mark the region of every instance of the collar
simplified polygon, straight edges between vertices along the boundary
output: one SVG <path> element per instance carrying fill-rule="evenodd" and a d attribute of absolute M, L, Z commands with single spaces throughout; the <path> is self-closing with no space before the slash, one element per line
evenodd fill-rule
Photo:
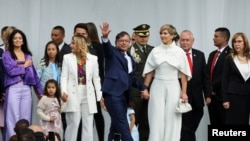
<path fill-rule="evenodd" d="M 221 54 L 223 51 L 228 45 L 227 45 L 224 47 L 217 50 L 220 51 Z"/>
<path fill-rule="evenodd" d="M 65 43 L 64 40 L 62 43 L 58 45 L 59 49 L 60 50 L 61 50 Z"/>

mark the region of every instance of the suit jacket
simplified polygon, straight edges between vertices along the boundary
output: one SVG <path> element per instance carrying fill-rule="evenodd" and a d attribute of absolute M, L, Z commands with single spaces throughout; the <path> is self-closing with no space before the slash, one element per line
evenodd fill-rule
<path fill-rule="evenodd" d="M 64 56 L 62 68 L 61 79 L 61 87 L 62 93 L 64 92 L 69 95 L 68 96 L 67 106 L 66 106 L 64 111 L 67 112 L 79 112 L 80 110 L 80 106 L 79 95 L 83 93 L 77 93 L 78 89 L 78 77 L 77 60 L 76 56 L 72 53 L 65 55 Z M 87 99 L 89 107 L 89 112 L 92 113 L 96 113 L 97 111 L 96 101 L 100 101 L 101 97 L 102 97 L 100 79 L 99 75 L 97 57 L 93 55 L 89 54 L 87 54 L 86 67 L 86 76 L 87 80 L 86 81 Z"/>
<path fill-rule="evenodd" d="M 223 71 L 222 80 L 222 97 L 224 102 L 229 100 L 228 99 L 227 95 L 229 94 L 240 95 L 250 95 L 250 77 L 245 81 L 240 72 L 234 61 L 234 59 L 230 56 L 228 56 L 225 60 Z M 250 60 L 248 60 L 248 65 L 250 65 Z"/>
<path fill-rule="evenodd" d="M 146 45 L 145 51 L 146 53 L 143 52 L 140 47 L 137 43 L 133 44 L 129 49 L 129 51 L 136 64 L 136 66 L 135 73 L 138 79 L 143 82 L 144 81 L 144 77 L 142 75 L 146 61 L 148 55 L 154 47 L 149 45 Z"/>
<path fill-rule="evenodd" d="M 135 63 L 132 58 L 130 54 L 131 53 L 126 53 L 130 56 L 132 63 L 133 69 L 133 73 L 128 74 L 128 70 L 127 61 L 125 58 L 123 53 L 115 47 L 111 45 L 110 41 L 106 42 L 108 43 L 103 42 L 103 48 L 105 60 L 105 72 L 104 81 L 102 87 L 102 91 L 108 94 L 118 96 L 122 95 L 125 91 L 129 90 L 131 86 L 138 88 L 141 90 L 143 90 L 147 88 L 144 84 L 137 79 L 134 72 L 135 68 Z"/>
<path fill-rule="evenodd" d="M 96 54 L 98 58 L 99 71 L 99 75 L 101 79 L 101 83 L 103 82 L 104 76 L 104 56 L 102 44 L 98 42 L 94 41 L 93 40 L 92 45 L 93 47 L 96 52 Z"/>
<path fill-rule="evenodd" d="M 134 43 L 129 49 L 129 51 L 136 64 L 136 66 L 135 73 L 137 78 L 142 82 L 144 81 L 144 77 L 142 75 L 147 58 L 149 54 L 154 47 L 147 44 L 145 50 L 145 54 L 142 50 L 140 46 L 136 43 Z M 131 91 L 131 95 L 133 98 L 135 95 L 138 99 L 138 97 L 140 98 L 141 96 L 140 91 L 138 89 L 134 88 L 132 88 Z"/>
<path fill-rule="evenodd" d="M 219 56 L 215 65 L 212 76 L 211 77 L 210 74 L 211 64 L 214 56 L 217 51 L 217 50 L 214 51 L 210 53 L 208 60 L 207 66 L 209 74 L 210 79 L 212 77 L 212 83 L 211 81 L 212 91 L 213 91 L 217 94 L 215 95 L 219 97 L 217 98 L 221 98 L 221 87 L 222 77 L 224 61 L 226 56 L 228 56 L 231 50 L 231 49 L 228 45 Z"/>
<path fill-rule="evenodd" d="M 71 53 L 71 49 L 69 45 L 65 43 L 64 44 L 59 53 L 59 60 L 61 65 L 63 61 L 63 56 L 66 54 Z"/>
<path fill-rule="evenodd" d="M 206 64 L 205 57 L 204 53 L 196 49 L 192 49 L 192 54 L 193 70 L 192 77 L 188 82 L 187 89 L 187 93 L 189 102 L 192 106 L 194 109 L 194 107 L 198 107 L 199 108 L 204 106 L 204 98 L 205 98 L 210 97 L 211 93 L 211 86 L 210 86 L 208 73 L 206 68 Z M 204 97 L 203 96 L 204 93 Z"/>

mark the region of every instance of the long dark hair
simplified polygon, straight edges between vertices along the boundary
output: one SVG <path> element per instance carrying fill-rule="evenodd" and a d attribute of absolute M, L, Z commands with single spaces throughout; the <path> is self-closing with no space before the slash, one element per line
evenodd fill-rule
<path fill-rule="evenodd" d="M 60 68 L 60 66 L 61 66 L 59 58 L 60 57 L 59 54 L 59 49 L 58 45 L 54 42 L 53 41 L 50 41 L 46 44 L 45 48 L 44 57 L 43 58 L 45 62 L 45 64 L 46 68 L 49 64 L 49 57 L 47 53 L 48 46 L 51 44 L 54 44 L 56 47 L 57 52 L 55 60 L 55 64 L 58 64 Z"/>
<path fill-rule="evenodd" d="M 14 52 L 14 48 L 15 48 L 13 40 L 14 40 L 14 36 L 18 33 L 21 34 L 23 42 L 22 46 L 21 44 L 21 50 L 25 53 L 23 54 L 28 54 L 32 56 L 32 54 L 28 47 L 27 39 L 25 35 L 21 30 L 17 29 L 13 31 L 10 35 L 8 39 L 8 45 L 9 45 L 8 49 L 10 52 L 13 59 L 17 59 L 17 57 Z"/>
<path fill-rule="evenodd" d="M 56 87 L 55 97 L 56 97 L 59 103 L 59 104 L 61 108 L 61 91 L 59 85 L 57 81 L 53 79 L 50 79 L 46 81 L 44 89 L 44 95 L 49 96 L 47 89 L 49 83 L 50 85 L 51 83 L 55 85 Z"/>
<path fill-rule="evenodd" d="M 88 22 L 87 24 L 88 32 L 88 36 L 91 41 L 92 42 L 96 42 L 100 43 L 98 32 L 95 24 L 91 22 Z"/>

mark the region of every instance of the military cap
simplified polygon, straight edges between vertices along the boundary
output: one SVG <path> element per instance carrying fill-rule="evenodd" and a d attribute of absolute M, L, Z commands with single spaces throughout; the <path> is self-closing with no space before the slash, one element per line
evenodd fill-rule
<path fill-rule="evenodd" d="M 149 36 L 150 32 L 149 31 L 150 26 L 146 24 L 142 24 L 134 28 L 133 29 L 136 35 L 143 37 L 145 37 Z"/>

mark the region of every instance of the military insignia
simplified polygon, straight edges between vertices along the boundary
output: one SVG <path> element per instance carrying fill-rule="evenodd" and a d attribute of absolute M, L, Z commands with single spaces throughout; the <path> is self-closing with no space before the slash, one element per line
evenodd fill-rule
<path fill-rule="evenodd" d="M 134 57 L 134 61 L 137 63 L 140 63 L 141 61 L 141 59 L 139 55 L 138 54 L 134 54 L 133 59 Z"/>
<path fill-rule="evenodd" d="M 137 49 L 132 46 L 131 48 L 131 52 L 130 52 L 133 58 L 136 63 L 140 63 L 141 62 L 141 58 L 139 54 L 137 54 L 138 50 L 139 49 Z"/>
<path fill-rule="evenodd" d="M 146 25 L 142 25 L 142 28 L 145 29 L 146 27 Z"/>

